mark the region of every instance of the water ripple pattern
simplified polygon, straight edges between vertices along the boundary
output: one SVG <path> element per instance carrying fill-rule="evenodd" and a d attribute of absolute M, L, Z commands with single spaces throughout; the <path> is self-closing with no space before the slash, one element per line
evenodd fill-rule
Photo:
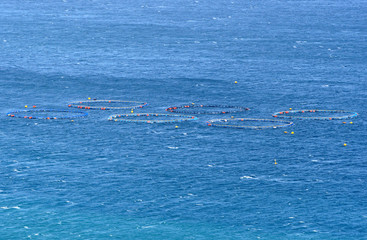
<path fill-rule="evenodd" d="M 237 1 L 203 1 L 197 0 L 157 1 L 131 0 L 25 1 L 1 0 L 0 7 L 0 239 L 196 239 L 200 240 L 247 239 L 287 239 L 291 240 L 322 239 L 366 239 L 367 233 L 367 118 L 367 55 L 367 4 L 363 1 L 281 1 L 277 0 Z M 343 109 L 358 112 L 358 117 L 349 120 L 307 121 L 292 119 L 294 125 L 289 128 L 249 131 L 226 128 L 207 127 L 206 123 L 214 115 L 198 115 L 196 121 L 168 124 L 120 124 L 106 119 L 111 115 L 130 114 L 132 109 L 101 111 L 86 110 L 88 117 L 59 121 L 15 119 L 7 116 L 8 112 L 34 105 L 46 109 L 67 108 L 69 101 L 95 99 L 116 99 L 148 102 L 149 106 L 134 109 L 134 114 L 147 112 L 164 113 L 168 107 L 194 103 L 250 107 L 250 111 L 228 113 L 225 118 L 244 118 L 271 119 L 274 112 L 291 109 Z"/>

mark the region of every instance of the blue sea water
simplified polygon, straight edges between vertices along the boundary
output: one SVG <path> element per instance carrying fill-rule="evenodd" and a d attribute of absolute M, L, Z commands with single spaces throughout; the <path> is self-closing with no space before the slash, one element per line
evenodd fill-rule
<path fill-rule="evenodd" d="M 200 0 L 154 1 L 81 0 L 23 1 L 1 0 L 0 8 L 0 239 L 367 239 L 367 125 L 366 121 L 367 91 L 367 5 L 365 1 L 280 1 L 272 0 L 242 1 L 232 0 L 204 1 Z M 357 111 L 360 115 L 344 124 L 340 121 L 295 121 L 295 125 L 287 129 L 247 130 L 207 127 L 205 121 L 218 116 L 199 115 L 199 121 L 176 124 L 131 124 L 107 121 L 107 116 L 127 111 L 88 111 L 89 116 L 83 119 L 46 121 L 8 118 L 6 112 L 35 105 L 39 108 L 67 109 L 67 102 L 89 98 L 147 101 L 150 105 L 134 112 L 164 112 L 167 107 L 190 103 L 239 105 L 252 108 L 249 112 L 234 114 L 238 117 L 271 118 L 271 113 L 289 109 L 340 109 Z"/>

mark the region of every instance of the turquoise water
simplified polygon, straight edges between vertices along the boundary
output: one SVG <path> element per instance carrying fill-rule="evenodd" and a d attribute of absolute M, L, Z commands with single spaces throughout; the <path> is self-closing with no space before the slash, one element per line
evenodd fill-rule
<path fill-rule="evenodd" d="M 366 113 L 367 6 L 363 1 L 257 1 L 243 2 L 222 0 L 214 2 L 192 1 L 85 1 L 17 2 L 5 0 L 0 3 L 0 87 L 2 94 L 0 102 L 0 239 L 292 239 L 367 239 L 366 146 L 367 142 Z M 282 129 L 248 130 L 207 127 L 206 121 L 219 116 L 198 115 L 198 121 L 175 124 L 132 124 L 107 121 L 108 115 L 131 112 L 88 110 L 88 118 L 50 121 L 8 118 L 6 112 L 35 105 L 39 108 L 67 109 L 68 102 L 88 99 L 116 99 L 148 102 L 149 106 L 134 111 L 165 113 L 167 107 L 193 103 L 235 105 L 249 107 L 250 111 L 233 114 L 234 117 L 270 118 L 272 113 L 289 109 L 341 109 L 355 111 L 361 115 L 345 124 L 341 121 L 294 121 L 294 126 Z"/>

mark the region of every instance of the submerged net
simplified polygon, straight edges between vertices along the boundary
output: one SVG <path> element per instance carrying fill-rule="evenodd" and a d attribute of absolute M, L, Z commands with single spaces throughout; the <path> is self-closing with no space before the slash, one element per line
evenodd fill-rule
<path fill-rule="evenodd" d="M 358 113 L 352 111 L 338 110 L 328 110 L 309 109 L 305 110 L 293 110 L 278 112 L 273 114 L 273 117 L 279 118 L 298 119 L 319 120 L 337 120 L 348 119 L 353 118 L 358 116 Z"/>
<path fill-rule="evenodd" d="M 76 118 L 85 117 L 89 114 L 88 113 L 80 111 L 69 110 L 49 109 L 34 109 L 30 110 L 20 110 L 14 111 L 7 113 L 7 116 L 12 117 L 18 118 L 33 119 L 72 119 Z"/>
<path fill-rule="evenodd" d="M 250 110 L 249 108 L 240 106 L 220 105 L 209 105 L 193 104 L 189 104 L 187 105 L 183 105 L 174 107 L 170 107 L 165 110 L 167 111 L 176 113 L 197 114 L 224 114 L 240 112 Z"/>
<path fill-rule="evenodd" d="M 146 123 L 168 123 L 181 122 L 188 121 L 197 120 L 197 117 L 193 116 L 184 115 L 176 114 L 170 114 L 150 113 L 137 113 L 133 114 L 123 114 L 113 115 L 108 118 L 108 120 L 113 121 L 125 122 Z"/>
<path fill-rule="evenodd" d="M 209 120 L 207 123 L 208 126 L 216 127 L 233 128 L 254 129 L 261 129 L 276 128 L 287 127 L 293 125 L 293 122 L 280 120 L 267 119 L 245 118 L 233 118 L 229 119 L 217 119 Z"/>
<path fill-rule="evenodd" d="M 102 110 L 112 110 L 131 109 L 142 108 L 148 104 L 145 102 L 133 101 L 113 100 L 88 100 L 86 101 L 80 101 L 72 102 L 68 104 L 68 107 L 71 107 L 83 109 Z"/>

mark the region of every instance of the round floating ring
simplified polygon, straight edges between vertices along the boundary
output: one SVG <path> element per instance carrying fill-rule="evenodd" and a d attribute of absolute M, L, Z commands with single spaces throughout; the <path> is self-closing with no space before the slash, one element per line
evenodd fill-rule
<path fill-rule="evenodd" d="M 113 121 L 127 122 L 142 123 L 171 123 L 188 121 L 197 120 L 197 117 L 193 116 L 184 115 L 176 114 L 170 114 L 150 113 L 136 113 L 134 114 L 123 114 L 113 115 L 108 118 L 108 120 Z M 169 117 L 174 119 L 169 119 L 165 120 L 157 119 L 148 120 L 144 119 L 145 120 L 137 119 L 135 119 L 141 117 Z M 130 117 L 134 118 L 132 119 L 126 119 Z"/>
<path fill-rule="evenodd" d="M 175 107 L 170 107 L 165 110 L 167 111 L 177 113 L 198 114 L 213 114 L 211 115 L 218 114 L 224 114 L 240 112 L 246 111 L 251 109 L 244 107 L 240 106 L 220 105 L 209 105 L 193 104 L 189 104 L 187 105 L 183 105 Z M 223 110 L 211 111 L 206 111 L 202 109 L 209 109 L 212 108 L 219 108 Z M 198 109 L 197 111 L 193 110 L 190 110 L 194 108 Z"/>
<path fill-rule="evenodd" d="M 296 119 L 318 120 L 337 120 L 348 119 L 353 118 L 358 116 L 358 113 L 352 111 L 338 110 L 322 110 L 316 109 L 312 110 L 309 109 L 305 110 L 293 110 L 278 112 L 273 114 L 273 117 L 279 118 Z M 291 114 L 295 114 L 296 113 L 331 113 L 346 114 L 342 116 L 335 116 L 315 117 L 295 116 Z"/>
<path fill-rule="evenodd" d="M 209 120 L 207 123 L 208 126 L 216 127 L 231 128 L 254 129 L 259 129 L 278 128 L 287 127 L 293 125 L 293 122 L 280 120 L 266 119 L 245 118 L 232 118 L 230 119 L 217 119 Z M 246 124 L 250 124 L 252 122 L 267 122 L 274 123 L 271 125 L 257 126 L 253 125 L 249 125 L 229 124 L 225 124 L 229 122 L 242 122 Z"/>
<path fill-rule="evenodd" d="M 145 102 L 132 101 L 112 100 L 88 100 L 84 101 L 78 101 L 72 102 L 68 104 L 68 107 L 71 107 L 83 109 L 102 110 L 114 110 L 129 109 L 144 108 L 142 107 L 149 105 Z M 127 106 L 122 106 L 118 107 L 108 106 L 110 104 L 115 104 L 117 103 L 126 104 L 130 104 Z M 104 105 L 98 106 L 92 106 L 94 105 L 89 103 L 100 103 Z"/>
<path fill-rule="evenodd" d="M 35 119 L 49 119 L 47 120 L 54 119 L 72 119 L 76 118 L 85 117 L 89 114 L 88 113 L 80 111 L 67 110 L 47 109 L 32 109 L 30 110 L 20 110 L 14 111 L 7 113 L 7 116 L 12 117 L 18 118 Z M 34 115 L 38 113 L 54 113 L 54 114 L 53 116 L 52 114 L 44 116 L 40 116 Z M 56 113 L 66 113 L 65 116 L 54 115 Z"/>

